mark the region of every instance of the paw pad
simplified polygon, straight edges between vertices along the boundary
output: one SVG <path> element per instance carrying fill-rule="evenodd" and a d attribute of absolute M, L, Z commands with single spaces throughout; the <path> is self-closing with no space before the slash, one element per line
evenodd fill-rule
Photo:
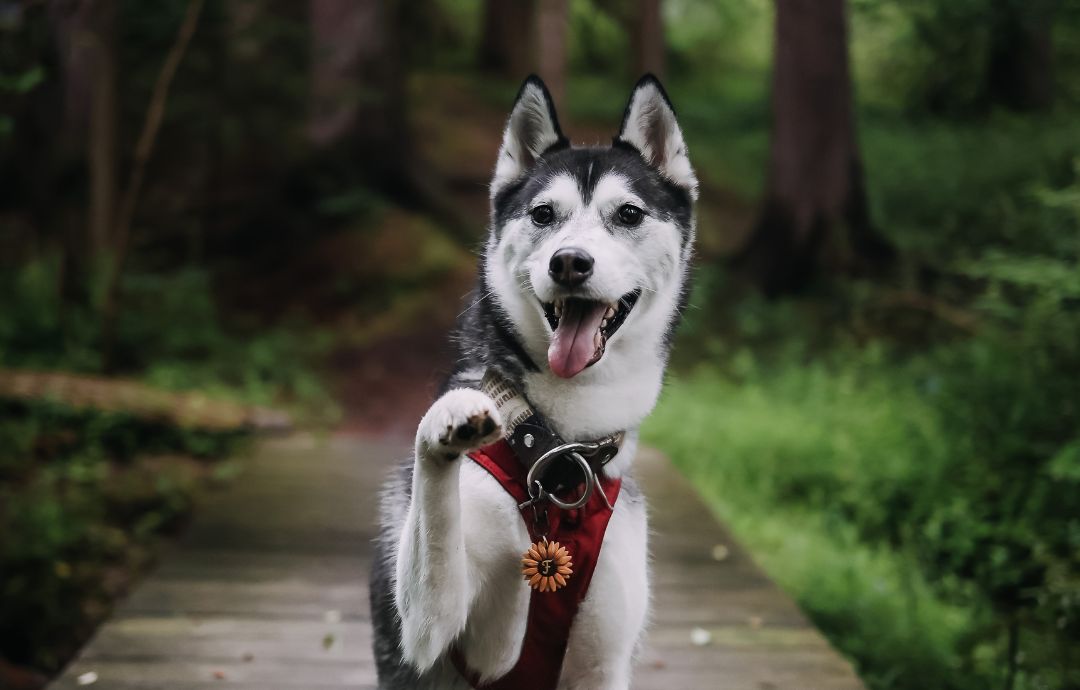
<path fill-rule="evenodd" d="M 459 389 L 447 393 L 435 403 L 425 418 L 434 428 L 427 432 L 431 444 L 450 456 L 454 457 L 493 442 L 500 432 L 499 414 L 490 398 L 478 391 Z"/>
<path fill-rule="evenodd" d="M 447 443 L 451 442 L 466 443 L 475 439 L 491 435 L 496 429 L 496 423 L 489 415 L 485 413 L 470 416 L 467 421 L 454 428 L 448 428 L 449 436 L 445 441 Z"/>
<path fill-rule="evenodd" d="M 478 430 L 476 426 L 470 422 L 458 426 L 454 433 L 455 437 L 460 441 L 468 441 L 476 437 Z"/>

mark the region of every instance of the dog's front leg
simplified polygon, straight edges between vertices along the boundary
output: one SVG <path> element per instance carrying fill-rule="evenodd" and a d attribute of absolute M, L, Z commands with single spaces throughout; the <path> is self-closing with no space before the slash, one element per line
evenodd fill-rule
<path fill-rule="evenodd" d="M 501 422 L 494 403 L 485 393 L 469 389 L 457 389 L 448 392 L 435 402 L 421 421 L 417 432 L 411 502 L 397 552 L 395 600 L 402 623 L 402 649 L 405 659 L 422 671 L 431 667 L 462 631 L 475 593 L 476 581 L 468 575 L 461 512 L 459 474 L 463 454 L 498 439 L 501 433 Z"/>

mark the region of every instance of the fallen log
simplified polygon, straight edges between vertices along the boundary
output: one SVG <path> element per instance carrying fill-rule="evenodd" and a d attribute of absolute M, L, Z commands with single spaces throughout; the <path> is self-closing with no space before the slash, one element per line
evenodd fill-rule
<path fill-rule="evenodd" d="M 168 424 L 182 428 L 215 431 L 237 431 L 278 432 L 290 430 L 293 422 L 287 413 L 266 407 L 245 405 L 195 392 L 178 392 L 159 389 L 134 380 L 68 373 L 0 369 L 0 399 L 61 404 L 70 408 L 129 415 L 144 421 Z"/>

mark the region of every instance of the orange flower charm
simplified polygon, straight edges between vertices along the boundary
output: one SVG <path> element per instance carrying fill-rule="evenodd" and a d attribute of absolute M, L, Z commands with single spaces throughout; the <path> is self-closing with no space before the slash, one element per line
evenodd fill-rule
<path fill-rule="evenodd" d="M 571 559 L 567 550 L 557 542 L 548 542 L 545 536 L 543 541 L 532 544 L 522 558 L 523 574 L 531 587 L 542 592 L 553 592 L 564 586 L 573 572 Z"/>

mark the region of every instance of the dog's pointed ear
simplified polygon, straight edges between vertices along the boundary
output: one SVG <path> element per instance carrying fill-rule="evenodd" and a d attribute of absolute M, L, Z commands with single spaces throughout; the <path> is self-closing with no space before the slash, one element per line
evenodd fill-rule
<path fill-rule="evenodd" d="M 559 126 L 553 101 L 544 83 L 536 75 L 530 75 L 520 89 L 505 128 L 491 187 L 492 200 L 507 185 L 533 166 L 541 155 L 550 150 L 569 146 L 569 142 L 563 135 Z"/>
<path fill-rule="evenodd" d="M 683 136 L 670 101 L 658 79 L 649 73 L 640 79 L 633 90 L 626 108 L 617 142 L 628 144 L 638 151 L 649 164 L 655 167 L 674 184 L 686 190 L 692 199 L 697 199 L 698 181 L 689 160 Z"/>

